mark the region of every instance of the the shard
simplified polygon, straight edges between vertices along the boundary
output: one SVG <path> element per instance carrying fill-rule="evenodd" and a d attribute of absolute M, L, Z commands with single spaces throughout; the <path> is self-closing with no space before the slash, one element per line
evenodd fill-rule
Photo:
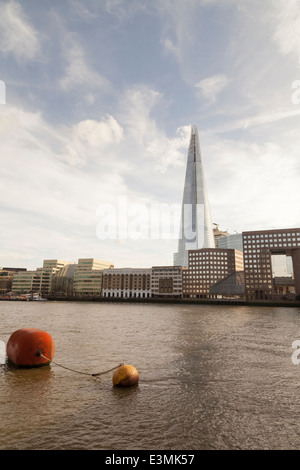
<path fill-rule="evenodd" d="M 192 126 L 186 170 L 185 181 L 182 204 L 180 226 L 180 230 L 178 244 L 178 252 L 174 254 L 174 265 L 179 266 L 188 266 L 188 250 L 207 248 L 215 248 L 213 229 L 207 190 L 201 156 L 198 131 L 197 126 Z"/>

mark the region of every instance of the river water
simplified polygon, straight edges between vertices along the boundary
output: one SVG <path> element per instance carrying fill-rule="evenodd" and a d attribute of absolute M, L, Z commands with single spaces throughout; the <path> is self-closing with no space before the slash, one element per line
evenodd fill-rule
<path fill-rule="evenodd" d="M 4 365 L 0 366 L 0 449 L 17 450 L 138 450 L 263 449 L 300 449 L 300 366 L 292 361 L 292 341 L 300 339 L 300 308 L 288 308 L 206 305 L 64 302 L 17 302 L 1 301 L 0 306 L 0 340 L 6 343 L 12 332 L 23 327 L 41 328 L 51 334 L 55 343 L 54 364 L 36 369 L 16 369 Z M 121 362 L 136 366 L 140 376 L 139 385 L 127 388 L 114 388 L 112 384 L 113 371 L 97 378 L 77 372 L 97 373 L 114 367 Z M 58 364 L 73 368 L 76 372 L 62 368 Z"/>

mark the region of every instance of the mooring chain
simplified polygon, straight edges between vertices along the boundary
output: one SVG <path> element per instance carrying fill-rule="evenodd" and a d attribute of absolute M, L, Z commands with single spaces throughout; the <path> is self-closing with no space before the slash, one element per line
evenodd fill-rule
<path fill-rule="evenodd" d="M 70 368 L 55 362 L 56 361 L 51 360 L 45 356 L 40 352 L 39 351 L 39 356 L 42 357 L 48 361 L 58 366 L 76 373 L 78 373 L 91 376 L 99 376 L 105 374 L 114 370 L 124 365 L 124 363 L 120 363 L 120 364 L 108 370 L 102 372 L 96 373 L 89 373 L 72 369 Z"/>

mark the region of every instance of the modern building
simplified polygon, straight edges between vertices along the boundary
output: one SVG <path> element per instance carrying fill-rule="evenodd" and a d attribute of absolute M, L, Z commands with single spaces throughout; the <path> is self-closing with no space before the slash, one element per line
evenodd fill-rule
<path fill-rule="evenodd" d="M 50 293 L 52 276 L 58 273 L 65 266 L 70 263 L 66 261 L 56 260 L 44 260 L 42 268 L 38 268 L 34 271 L 30 271 L 20 272 L 16 273 L 13 278 L 12 289 L 12 293 L 38 293 L 42 295 L 47 295 Z"/>
<path fill-rule="evenodd" d="M 210 294 L 211 294 L 217 297 L 235 299 L 244 299 L 245 295 L 245 286 L 244 271 L 237 271 L 232 274 L 228 276 L 214 284 L 210 288 Z"/>
<path fill-rule="evenodd" d="M 242 252 L 243 248 L 242 233 L 237 233 L 235 234 L 227 234 L 229 235 L 219 237 L 217 243 L 217 248 L 234 249 Z"/>
<path fill-rule="evenodd" d="M 224 237 L 230 235 L 227 231 L 221 230 L 219 224 L 214 223 L 213 233 L 214 235 L 215 247 L 218 247 L 218 240 L 222 237 Z"/>
<path fill-rule="evenodd" d="M 4 267 L 1 269 L 0 267 L 0 295 L 6 294 L 7 293 L 11 291 L 12 287 L 13 279 L 14 275 L 18 273 L 19 272 L 25 272 L 28 270 L 25 268 L 16 268 Z"/>
<path fill-rule="evenodd" d="M 278 296 L 278 297 L 294 295 L 295 293 L 295 283 L 293 278 L 291 277 L 286 276 L 282 277 L 275 277 L 273 278 L 274 288 L 274 296 Z"/>
<path fill-rule="evenodd" d="M 152 298 L 182 298 L 182 266 L 156 266 L 152 267 L 151 290 Z"/>
<path fill-rule="evenodd" d="M 92 258 L 82 258 L 78 259 L 77 270 L 79 271 L 96 270 L 100 270 L 112 268 L 115 266 L 111 262 L 100 260 Z"/>
<path fill-rule="evenodd" d="M 74 272 L 73 279 L 74 279 L 73 286 L 73 292 L 75 296 L 86 297 L 101 297 L 102 291 L 102 284 L 103 270 L 112 268 L 115 266 L 110 262 L 104 261 L 91 258 L 82 258 L 78 259 L 78 263 Z"/>
<path fill-rule="evenodd" d="M 113 269 L 107 269 L 103 270 L 103 279 L 102 298 L 117 298 L 132 299 L 136 298 L 143 299 L 151 298 L 151 268 L 115 268 Z"/>
<path fill-rule="evenodd" d="M 288 270 L 287 262 L 287 258 L 285 254 L 282 255 L 278 254 L 279 255 L 275 254 L 276 255 L 272 255 L 271 259 L 272 267 L 272 272 L 273 278 L 278 277 L 289 277 Z"/>
<path fill-rule="evenodd" d="M 198 130 L 196 126 L 192 126 L 186 169 L 185 181 L 183 194 L 178 245 L 178 252 L 174 254 L 173 266 L 188 266 L 188 251 L 191 250 L 207 248 L 215 248 L 213 229 L 207 190 L 200 150 Z"/>
<path fill-rule="evenodd" d="M 246 300 L 269 300 L 274 298 L 275 292 L 272 264 L 272 257 L 276 255 L 282 255 L 291 256 L 293 265 L 293 272 L 295 291 L 295 295 L 300 295 L 300 228 L 269 230 L 243 232 L 244 269 L 245 275 Z"/>
<path fill-rule="evenodd" d="M 43 267 L 36 270 L 36 276 L 34 280 L 33 287 L 33 292 L 40 292 L 42 296 L 50 294 L 52 277 L 56 274 L 60 272 L 65 266 L 70 264 L 70 262 L 56 259 L 50 260 L 43 260 Z"/>
<path fill-rule="evenodd" d="M 185 298 L 212 298 L 217 295 L 210 292 L 211 287 L 228 276 L 238 271 L 243 271 L 243 254 L 237 250 L 229 249 L 202 249 L 198 250 L 193 250 L 189 251 L 188 268 L 182 271 L 182 296 Z"/>
<path fill-rule="evenodd" d="M 19 272 L 15 274 L 14 274 L 13 278 L 11 292 L 16 293 L 25 294 L 34 292 L 35 281 L 36 281 L 37 277 L 37 272 L 35 271 L 26 271 L 22 272 Z M 39 292 L 39 290 L 35 291 L 35 292 Z"/>
<path fill-rule="evenodd" d="M 56 297 L 62 297 L 66 296 L 71 297 L 74 292 L 74 274 L 76 269 L 78 265 L 74 263 L 64 266 L 58 273 L 53 275 L 51 280 L 51 284 L 50 295 Z"/>

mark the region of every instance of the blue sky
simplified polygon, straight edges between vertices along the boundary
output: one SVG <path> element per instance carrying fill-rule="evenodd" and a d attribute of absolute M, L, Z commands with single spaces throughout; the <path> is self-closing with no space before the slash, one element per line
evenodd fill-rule
<path fill-rule="evenodd" d="M 298 0 L 140 0 L 23 0 L 0 0 L 0 78 L 6 85 L 6 104 L 0 104 L 0 177 L 1 199 L 0 266 L 40 267 L 44 259 L 58 258 L 74 262 L 79 258 L 90 257 L 111 261 L 116 267 L 172 264 L 173 253 L 177 248 L 175 232 L 168 237 L 144 236 L 151 223 L 151 208 L 180 206 L 191 124 L 198 126 L 213 222 L 232 233 L 248 230 L 299 227 L 300 125 L 300 41 L 300 5 Z M 98 231 L 102 208 L 109 208 L 118 221 L 120 202 L 126 200 L 128 210 L 127 221 L 137 228 L 137 235 L 102 239 Z M 139 219 L 138 207 L 143 208 L 147 218 Z"/>

